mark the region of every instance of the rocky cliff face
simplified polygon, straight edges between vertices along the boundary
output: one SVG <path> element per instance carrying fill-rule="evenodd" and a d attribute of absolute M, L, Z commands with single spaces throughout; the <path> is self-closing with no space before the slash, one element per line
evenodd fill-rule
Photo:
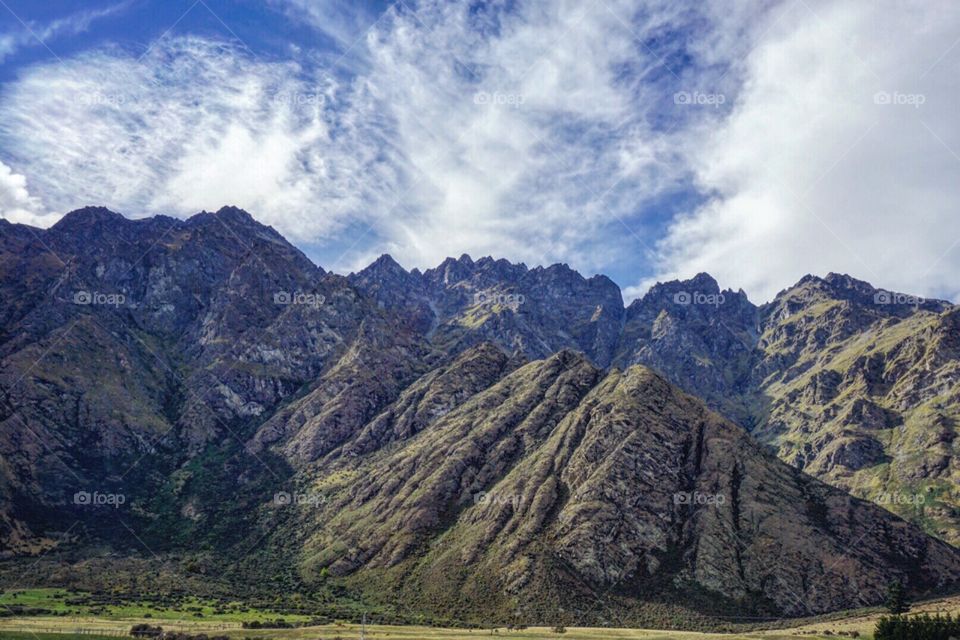
<path fill-rule="evenodd" d="M 251 575 L 285 563 L 309 581 L 324 569 L 361 588 L 376 587 L 412 607 L 482 616 L 523 610 L 544 621 L 603 592 L 617 614 L 639 622 L 650 596 L 682 604 L 709 602 L 793 615 L 876 602 L 889 580 L 902 578 L 916 594 L 945 587 L 957 579 L 957 552 L 889 513 L 899 513 L 946 540 L 956 542 L 960 524 L 955 447 L 960 316 L 953 305 L 888 294 L 846 276 L 808 277 L 761 308 L 702 274 L 688 281 L 661 284 L 625 309 L 618 287 L 604 276 L 584 277 L 562 264 L 531 269 L 502 260 L 451 258 L 433 270 L 408 272 L 387 256 L 348 278 L 326 273 L 276 233 L 241 210 L 229 207 L 183 220 L 162 217 L 133 221 L 98 207 L 72 212 L 47 231 L 0 222 L 0 553 L 7 557 L 65 548 L 81 558 L 87 545 L 107 543 L 127 554 L 129 531 L 110 525 L 81 498 L 92 492 L 124 495 L 125 522 L 154 550 L 168 552 L 215 547 L 228 555 L 261 539 L 284 548 L 284 554 L 253 557 Z M 323 494 L 320 508 L 277 512 L 269 497 L 288 488 Z M 800 469 L 884 507 L 884 511 L 817 482 Z M 771 458 L 735 421 L 792 466 Z"/>
<path fill-rule="evenodd" d="M 956 432 L 960 393 L 960 316 L 957 308 L 939 301 L 927 301 L 878 290 L 846 276 L 829 275 L 826 279 L 806 278 L 763 309 L 764 331 L 757 346 L 763 355 L 754 369 L 755 382 L 770 403 L 754 435 L 777 448 L 780 457 L 801 469 L 924 525 L 929 531 L 954 544 L 960 543 L 960 468 L 957 461 Z"/>
<path fill-rule="evenodd" d="M 643 297 L 633 301 L 626 310 L 626 320 L 614 362 L 618 365 L 645 364 L 662 372 L 678 385 L 706 400 L 714 407 L 744 426 L 751 427 L 756 417 L 756 389 L 750 384 L 759 330 L 759 312 L 742 291 L 721 290 L 717 282 L 707 274 L 700 274 L 690 280 L 657 284 Z"/>
<path fill-rule="evenodd" d="M 82 521 L 90 511 L 72 503 L 75 492 L 101 490 L 149 492 L 148 478 L 168 474 L 215 442 L 238 439 L 248 422 L 261 420 L 275 405 L 330 366 L 358 333 L 371 305 L 341 278 L 327 275 L 275 232 L 240 210 L 227 208 L 183 221 L 160 217 L 133 222 L 101 208 L 72 212 L 47 231 L 4 225 L 0 286 L 5 294 L 0 358 L 2 485 L 9 499 L 5 513 L 12 529 L 2 539 L 7 552 L 35 544 L 44 529 L 56 530 L 66 511 Z"/>
<path fill-rule="evenodd" d="M 619 288 L 603 275 L 587 279 L 565 265 L 531 268 L 485 257 L 476 261 L 465 255 L 456 260 L 449 258 L 436 268 L 423 272 L 405 272 L 387 255 L 363 271 L 349 278 L 361 291 L 375 298 L 379 304 L 411 318 L 440 349 L 454 353 L 481 342 L 489 341 L 532 358 L 544 357 L 564 348 L 572 348 L 583 352 L 603 367 L 612 361 L 619 336 L 624 310 Z"/>

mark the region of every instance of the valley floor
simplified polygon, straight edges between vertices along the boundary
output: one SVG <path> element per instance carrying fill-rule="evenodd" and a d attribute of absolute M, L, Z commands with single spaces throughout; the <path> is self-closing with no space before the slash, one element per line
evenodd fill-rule
<path fill-rule="evenodd" d="M 810 623 L 787 629 L 729 634 L 633 629 L 587 628 L 569 628 L 561 634 L 547 627 L 533 627 L 522 630 L 492 629 L 446 629 L 416 626 L 367 625 L 363 636 L 359 624 L 342 623 L 286 629 L 243 629 L 239 621 L 215 620 L 95 617 L 33 616 L 0 618 L 0 640 L 63 640 L 65 636 L 82 637 L 88 640 L 100 640 L 112 637 L 129 637 L 130 626 L 137 623 L 160 625 L 166 630 L 182 631 L 190 634 L 224 635 L 232 639 L 253 638 L 268 640 L 351 640 L 360 638 L 406 640 L 467 640 L 486 636 L 532 640 L 559 638 L 567 640 L 635 639 L 640 640 L 730 640 L 763 639 L 856 637 L 854 631 L 864 640 L 870 640 L 876 620 L 882 612 L 854 612 L 845 617 Z M 916 604 L 910 613 L 943 613 L 960 614 L 960 595 Z"/>
<path fill-rule="evenodd" d="M 560 634 L 547 627 L 533 627 L 517 631 L 508 631 L 503 628 L 492 630 L 441 629 L 432 627 L 367 625 L 363 636 L 360 624 L 336 624 L 322 626 L 275 630 L 259 630 L 204 628 L 193 625 L 183 626 L 184 631 L 195 633 L 221 634 L 236 638 L 252 637 L 268 639 L 313 640 L 353 640 L 362 638 L 373 639 L 417 640 L 470 640 L 482 637 L 493 637 L 529 640 L 559 639 L 570 640 L 632 639 L 655 640 L 745 640 L 749 638 L 765 638 L 772 640 L 797 637 L 795 631 L 782 630 L 778 632 L 741 634 L 720 634 L 672 631 L 594 628 L 568 628 L 565 633 Z M 51 632 L 58 627 L 43 624 L 11 625 L 0 623 L 0 640 L 61 640 L 65 634 L 88 640 L 100 640 L 113 637 L 128 637 L 129 625 L 102 625 L 96 620 L 81 620 L 78 627 L 61 621 L 60 632 Z M 804 638 L 818 638 L 827 636 L 805 635 Z"/>

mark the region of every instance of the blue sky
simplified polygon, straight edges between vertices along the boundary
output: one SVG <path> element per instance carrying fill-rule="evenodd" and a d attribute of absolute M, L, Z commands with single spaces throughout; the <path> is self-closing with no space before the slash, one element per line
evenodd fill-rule
<path fill-rule="evenodd" d="M 190 34 L 217 39 L 227 39 L 246 46 L 256 55 L 284 59 L 291 55 L 290 44 L 339 53 L 338 43 L 332 34 L 321 34 L 303 19 L 296 19 L 287 6 L 297 3 L 265 2 L 260 0 L 205 0 L 201 4 L 194 0 L 44 0 L 4 0 L 5 10 L 0 20 L 6 34 L 27 34 L 13 53 L 6 56 L 0 71 L 0 80 L 8 81 L 16 77 L 17 70 L 25 65 L 74 55 L 87 49 L 107 45 L 118 45 L 140 55 L 165 34 L 173 37 Z M 331 16 L 347 11 L 362 24 L 370 25 L 389 7 L 389 3 L 358 0 L 353 3 L 328 3 L 334 11 Z M 48 38 L 40 37 L 45 29 L 58 21 L 64 22 L 62 30 Z"/>
<path fill-rule="evenodd" d="M 957 300 L 960 263 L 960 128 L 954 114 L 960 95 L 960 5 L 944 0 L 900 2 L 789 0 L 552 0 L 351 2 L 346 0 L 0 0 L 0 216 L 45 227 L 73 208 L 101 203 L 134 218 L 160 213 L 182 217 L 226 204 L 237 204 L 278 229 L 324 267 L 347 273 L 387 251 L 409 268 L 436 266 L 446 255 L 493 255 L 532 265 L 565 262 L 587 274 L 607 273 L 633 297 L 657 280 L 706 272 L 762 302 L 807 273 L 845 272 L 892 289 Z"/>

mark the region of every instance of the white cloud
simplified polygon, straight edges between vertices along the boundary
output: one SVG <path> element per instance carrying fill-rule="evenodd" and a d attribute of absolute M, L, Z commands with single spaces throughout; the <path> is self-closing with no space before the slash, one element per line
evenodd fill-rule
<path fill-rule="evenodd" d="M 371 193 L 391 186 L 377 167 L 380 153 L 358 134 L 359 126 L 342 117 L 334 121 L 340 88 L 333 80 L 308 76 L 294 63 L 269 63 L 252 60 L 230 45 L 194 38 L 180 38 L 161 41 L 139 62 L 122 51 L 96 51 L 59 64 L 36 67 L 8 88 L 0 105 L 0 145 L 12 151 L 11 163 L 31 178 L 34 192 L 51 209 L 61 213 L 85 204 L 103 204 L 130 215 L 139 216 L 162 212 L 182 216 L 228 204 L 244 206 L 267 223 L 275 224 L 296 241 L 327 236 L 363 209 L 362 203 L 378 199 Z"/>
<path fill-rule="evenodd" d="M 377 21 L 378 17 L 375 13 L 374 3 L 361 0 L 269 0 L 270 3 L 282 7 L 295 19 L 303 20 L 335 42 L 340 53 L 356 47 L 365 34 Z"/>
<path fill-rule="evenodd" d="M 960 87 L 956 66 L 960 51 L 955 46 L 960 28 L 960 6 L 947 2 L 878 3 L 861 0 L 838 3 L 792 3 L 754 29 L 769 29 L 746 60 L 743 90 L 731 115 L 723 125 L 688 143 L 687 151 L 703 189 L 718 194 L 709 204 L 674 222 L 661 254 L 661 279 L 708 271 L 725 284 L 744 287 L 754 298 L 766 299 L 807 273 L 848 272 L 881 286 L 928 295 L 957 295 L 956 275 L 960 267 L 960 179 L 960 123 L 955 119 Z M 891 102 L 924 104 L 877 104 L 889 97 Z"/>
<path fill-rule="evenodd" d="M 45 221 L 41 204 L 38 199 L 30 195 L 25 177 L 13 172 L 11 168 L 0 161 L 0 217 L 15 223 L 46 226 L 44 222 L 51 223 L 56 220 Z"/>
<path fill-rule="evenodd" d="M 649 35 L 656 23 L 635 25 L 633 32 L 621 23 L 633 18 L 633 3 L 609 3 L 610 11 L 588 2 L 525 3 L 509 15 L 495 3 L 473 14 L 460 3 L 422 2 L 415 14 L 403 9 L 385 20 L 369 41 L 370 73 L 363 79 L 365 90 L 376 99 L 370 104 L 390 119 L 390 142 L 401 152 L 410 191 L 404 200 L 412 214 L 383 220 L 388 250 L 407 265 L 435 265 L 446 256 L 462 253 L 503 256 L 536 264 L 563 260 L 590 271 L 608 265 L 617 250 L 598 228 L 635 215 L 646 200 L 674 179 L 668 140 L 658 138 L 647 117 L 657 102 L 656 88 L 637 81 L 636 75 L 661 63 L 641 46 L 636 37 Z M 358 266 L 369 256 L 359 255 L 352 266 Z"/>
<path fill-rule="evenodd" d="M 74 35 L 86 31 L 94 21 L 116 14 L 124 10 L 130 5 L 132 0 L 128 0 L 100 9 L 81 11 L 66 17 L 54 20 L 44 25 L 25 23 L 19 24 L 11 31 L 0 33 L 0 64 L 8 56 L 25 47 L 32 46 L 49 46 L 48 43 L 63 35 Z"/>

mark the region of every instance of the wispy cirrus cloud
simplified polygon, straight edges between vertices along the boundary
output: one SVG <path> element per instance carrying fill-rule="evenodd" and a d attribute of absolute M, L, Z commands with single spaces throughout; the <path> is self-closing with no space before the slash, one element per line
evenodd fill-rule
<path fill-rule="evenodd" d="M 383 180 L 376 180 L 379 149 L 370 149 L 349 119 L 333 120 L 340 89 L 331 78 L 308 75 L 295 63 L 257 61 L 233 45 L 197 38 L 167 38 L 140 60 L 121 50 L 95 51 L 57 64 L 38 67 L 8 88 L 0 105 L 0 145 L 11 152 L 12 163 L 26 168 L 35 192 L 49 208 L 63 213 L 81 203 L 102 203 L 138 217 L 160 211 L 182 216 L 229 202 L 241 204 L 298 240 L 328 236 L 366 201 L 378 199 L 375 190 L 388 188 Z M 360 175 L 372 178 L 361 184 Z"/>
<path fill-rule="evenodd" d="M 21 22 L 18 17 L 5 8 L 3 12 L 11 14 L 13 28 L 0 34 L 0 63 L 4 62 L 5 58 L 26 47 L 37 46 L 47 46 L 58 38 L 63 36 L 74 35 L 86 31 L 94 21 L 119 13 L 129 8 L 133 0 L 127 0 L 103 8 L 81 11 L 62 18 L 56 19 L 45 24 L 38 24 L 30 22 Z"/>
<path fill-rule="evenodd" d="M 375 25 L 382 13 L 381 3 L 370 0 L 269 0 L 270 4 L 286 11 L 292 19 L 304 22 L 330 39 L 338 49 L 333 55 L 339 55 L 348 50 L 363 51 L 362 40 L 371 27 Z"/>

